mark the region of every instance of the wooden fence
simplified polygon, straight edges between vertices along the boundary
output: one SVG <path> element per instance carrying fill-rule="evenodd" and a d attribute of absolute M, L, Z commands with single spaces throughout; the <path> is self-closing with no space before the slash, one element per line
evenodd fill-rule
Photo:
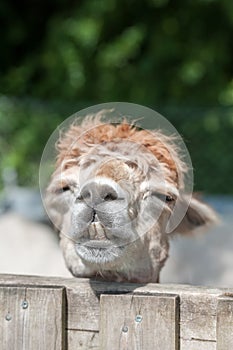
<path fill-rule="evenodd" d="M 233 350 L 233 290 L 177 285 L 147 284 L 147 285 L 107 283 L 83 279 L 44 278 L 40 277 L 9 275 L 0 275 L 0 350 L 83 350 L 87 349 L 112 350 L 179 350 Z"/>

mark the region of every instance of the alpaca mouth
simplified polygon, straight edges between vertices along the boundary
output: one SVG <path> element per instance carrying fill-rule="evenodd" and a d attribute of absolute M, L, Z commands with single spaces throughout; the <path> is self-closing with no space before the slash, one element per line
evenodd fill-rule
<path fill-rule="evenodd" d="M 84 260 L 91 263 L 102 265 L 106 265 L 107 263 L 111 263 L 119 258 L 122 254 L 124 250 L 124 245 L 116 237 L 109 240 L 109 235 L 110 233 L 100 220 L 93 220 L 88 226 L 85 234 L 75 245 L 75 249 L 77 254 Z"/>
<path fill-rule="evenodd" d="M 113 241 L 108 238 L 106 230 L 102 223 L 99 221 L 94 221 L 89 224 L 89 225 L 86 230 L 80 238 L 76 241 L 77 243 L 76 245 L 79 247 L 84 247 L 92 249 L 106 249 L 111 248 L 115 246 Z"/>
<path fill-rule="evenodd" d="M 116 242 L 114 242 L 107 237 L 105 229 L 103 225 L 98 221 L 91 223 L 88 228 L 88 238 L 83 239 L 75 245 L 76 253 L 84 260 L 90 263 L 104 265 L 115 260 L 122 255 L 123 249 L 125 247 L 116 245 Z"/>

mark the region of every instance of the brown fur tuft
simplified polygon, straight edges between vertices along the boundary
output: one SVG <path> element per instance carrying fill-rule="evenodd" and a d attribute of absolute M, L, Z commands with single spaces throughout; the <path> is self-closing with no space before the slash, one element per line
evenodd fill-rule
<path fill-rule="evenodd" d="M 87 153 L 93 145 L 102 144 L 109 142 L 114 142 L 118 143 L 125 139 L 143 146 L 155 156 L 159 162 L 169 169 L 169 180 L 174 183 L 180 186 L 182 181 L 182 175 L 186 170 L 185 164 L 181 160 L 172 138 L 164 135 L 158 131 L 150 131 L 139 129 L 134 125 L 129 123 L 125 118 L 120 124 L 105 123 L 102 119 L 103 115 L 99 113 L 95 116 L 87 116 L 80 125 L 73 123 L 68 131 L 63 135 L 61 137 L 57 144 L 57 148 L 59 153 L 57 157 L 57 167 L 63 165 L 65 169 L 78 163 L 78 158 Z"/>

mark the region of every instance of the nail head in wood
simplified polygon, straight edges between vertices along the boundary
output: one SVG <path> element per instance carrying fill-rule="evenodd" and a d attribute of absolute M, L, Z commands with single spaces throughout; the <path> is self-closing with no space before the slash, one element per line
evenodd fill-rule
<path fill-rule="evenodd" d="M 127 333 L 128 331 L 128 327 L 127 326 L 123 326 L 122 328 L 122 332 Z"/>
<path fill-rule="evenodd" d="M 12 318 L 11 314 L 8 313 L 5 318 L 7 321 L 11 321 L 12 319 Z"/>
<path fill-rule="evenodd" d="M 139 323 L 142 321 L 143 317 L 140 315 L 136 315 L 135 320 L 138 324 Z"/>
<path fill-rule="evenodd" d="M 27 309 L 28 307 L 28 303 L 25 299 L 22 303 L 22 307 L 23 309 Z"/>

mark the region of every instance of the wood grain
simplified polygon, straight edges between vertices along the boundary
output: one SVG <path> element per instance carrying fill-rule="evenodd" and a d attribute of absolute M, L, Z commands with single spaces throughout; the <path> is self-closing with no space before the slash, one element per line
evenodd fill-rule
<path fill-rule="evenodd" d="M 43 350 L 49 349 L 58 350 L 63 350 L 65 342 L 64 325 L 64 307 L 63 288 L 41 288 L 19 287 L 11 287 L 0 287 L 0 349 L 3 350 Z"/>
<path fill-rule="evenodd" d="M 97 332 L 82 331 L 72 330 L 68 330 L 67 333 L 68 350 L 85 350 L 89 349 L 94 350 L 99 350 L 99 333 Z"/>
<path fill-rule="evenodd" d="M 219 298 L 218 302 L 217 315 L 217 350 L 232 350 L 233 348 L 233 297 L 228 297 L 227 296 Z"/>
<path fill-rule="evenodd" d="M 100 304 L 101 308 L 100 346 L 100 349 L 105 350 L 111 349 L 114 350 L 153 350 L 157 349 L 170 350 L 178 350 L 178 344 L 179 334 L 178 325 L 179 323 L 178 296 L 164 296 L 114 295 L 102 295 Z"/>

